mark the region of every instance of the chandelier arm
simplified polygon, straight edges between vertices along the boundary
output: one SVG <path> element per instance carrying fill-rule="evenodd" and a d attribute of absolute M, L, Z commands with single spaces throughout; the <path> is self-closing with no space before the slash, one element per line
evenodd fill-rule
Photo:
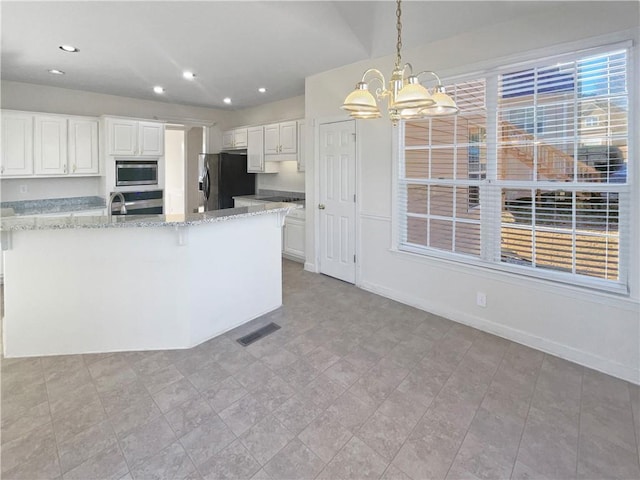
<path fill-rule="evenodd" d="M 428 71 L 424 70 L 415 75 L 418 79 L 421 75 L 425 75 L 429 74 L 435 77 L 437 81 L 438 86 L 443 84 L 439 76 L 433 71 Z"/>
<path fill-rule="evenodd" d="M 403 71 L 407 71 L 407 68 L 411 77 L 413 74 L 413 68 L 411 63 L 408 62 L 404 64 Z"/>

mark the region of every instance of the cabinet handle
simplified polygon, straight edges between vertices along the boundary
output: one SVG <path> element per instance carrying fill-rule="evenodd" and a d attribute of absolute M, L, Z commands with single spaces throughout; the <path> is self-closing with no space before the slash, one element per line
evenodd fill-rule
<path fill-rule="evenodd" d="M 77 167 L 75 163 L 73 166 L 72 172 L 73 171 L 74 174 L 75 172 Z"/>
<path fill-rule="evenodd" d="M 63 167 L 63 173 L 67 173 L 67 166 L 66 163 Z"/>
<path fill-rule="evenodd" d="M 319 204 L 318 207 L 318 209 L 323 210 L 325 209 L 325 205 L 323 204 Z"/>
<path fill-rule="evenodd" d="M 0 169 L 0 173 L 4 173 L 4 166 L 1 166 Z"/>

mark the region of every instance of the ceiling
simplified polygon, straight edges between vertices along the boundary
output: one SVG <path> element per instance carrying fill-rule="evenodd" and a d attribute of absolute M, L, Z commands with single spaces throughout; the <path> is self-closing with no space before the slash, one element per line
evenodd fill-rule
<path fill-rule="evenodd" d="M 305 77 L 358 61 L 391 54 L 395 51 L 395 1 L 158 1 L 111 1 L 31 2 L 2 0 L 1 5 L 1 79 L 195 106 L 232 109 L 251 107 L 303 94 Z M 403 47 L 422 45 L 467 31 L 553 8 L 552 2 L 408 1 L 403 4 Z M 64 43 L 79 48 L 79 53 L 65 53 L 57 47 Z M 184 70 L 194 71 L 196 78 L 190 81 L 181 77 Z M 152 90 L 157 84 L 165 88 L 165 94 L 157 95 Z M 63 70 L 66 75 L 51 75 L 49 69 Z M 232 99 L 232 105 L 223 104 L 224 96 Z M 260 86 L 268 89 L 263 95 L 257 91 Z"/>

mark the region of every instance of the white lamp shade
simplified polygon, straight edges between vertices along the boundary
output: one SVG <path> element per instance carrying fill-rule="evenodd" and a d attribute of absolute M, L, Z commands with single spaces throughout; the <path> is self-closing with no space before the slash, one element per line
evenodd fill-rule
<path fill-rule="evenodd" d="M 435 103 L 431 106 L 421 109 L 422 116 L 444 116 L 456 114 L 459 110 L 454 100 L 447 94 L 441 91 L 436 91 L 431 97 Z"/>
<path fill-rule="evenodd" d="M 352 118 L 359 119 L 371 119 L 380 118 L 381 114 L 379 110 L 375 112 L 367 112 L 363 111 L 357 112 L 351 112 L 350 115 Z"/>
<path fill-rule="evenodd" d="M 365 88 L 357 88 L 347 96 L 341 108 L 351 112 L 380 112 L 376 101 L 372 94 Z"/>
<path fill-rule="evenodd" d="M 435 103 L 427 89 L 418 83 L 408 83 L 399 91 L 393 103 L 393 107 L 402 109 L 407 108 L 422 108 L 430 106 Z"/>

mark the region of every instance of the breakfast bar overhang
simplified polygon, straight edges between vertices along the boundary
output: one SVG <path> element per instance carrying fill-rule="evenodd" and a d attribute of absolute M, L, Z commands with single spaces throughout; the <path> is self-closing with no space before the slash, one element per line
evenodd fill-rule
<path fill-rule="evenodd" d="M 3 219 L 2 227 L 5 266 L 4 355 L 10 357 L 189 348 L 282 306 L 281 226 L 292 204 L 272 204 L 223 210 L 185 216 L 65 217 L 19 219 Z"/>

